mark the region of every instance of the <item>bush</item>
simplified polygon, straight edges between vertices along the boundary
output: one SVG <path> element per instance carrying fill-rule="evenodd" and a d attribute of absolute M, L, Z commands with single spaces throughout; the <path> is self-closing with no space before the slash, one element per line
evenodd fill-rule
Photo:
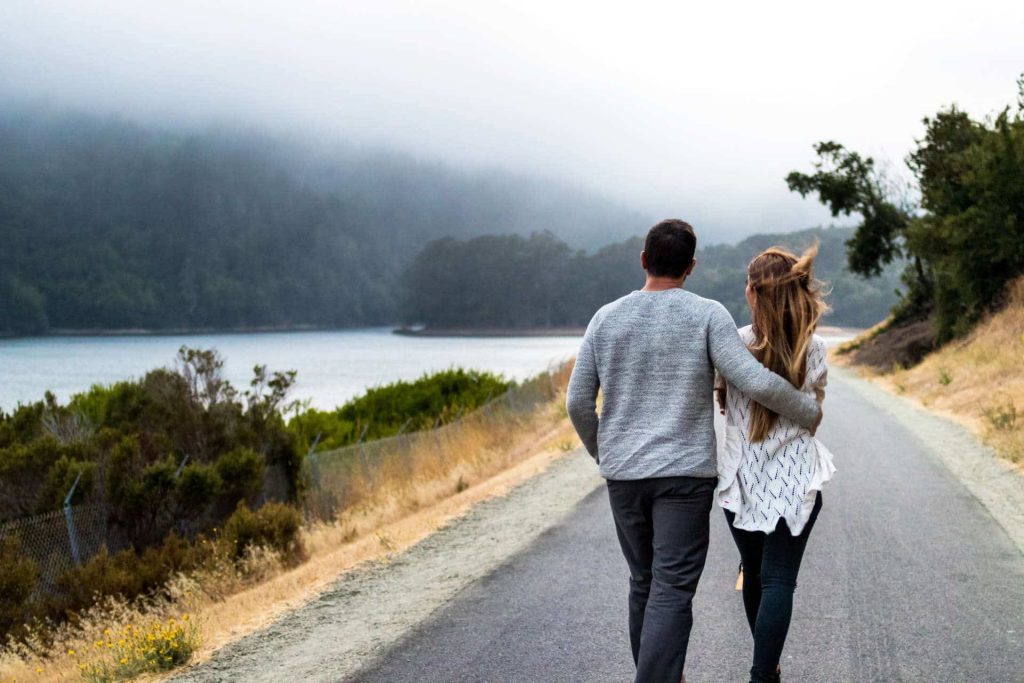
<path fill-rule="evenodd" d="M 139 553 L 130 548 L 111 555 L 105 548 L 80 566 L 64 572 L 57 580 L 58 593 L 51 598 L 46 609 L 55 617 L 87 608 L 99 598 L 110 596 L 130 598 L 157 590 L 176 573 L 190 570 L 215 559 L 202 541 L 192 543 L 171 532 L 159 546 L 150 547 Z"/>
<path fill-rule="evenodd" d="M 449 422 L 478 408 L 509 390 L 514 384 L 493 373 L 458 369 L 451 369 L 424 376 L 412 382 L 400 381 L 368 390 L 364 395 L 353 399 L 333 412 L 310 410 L 294 417 L 287 427 L 308 447 L 318 433 L 322 434 L 321 446 L 328 449 L 341 447 L 358 442 L 360 438 L 371 440 L 384 438 L 400 433 L 432 428 L 438 424 Z"/>
<path fill-rule="evenodd" d="M 240 503 L 235 512 L 225 524 L 222 539 L 232 557 L 236 560 L 242 559 L 249 548 L 266 547 L 278 552 L 284 561 L 290 564 L 301 560 L 304 552 L 299 535 L 302 519 L 300 512 L 293 507 L 279 503 L 268 503 L 253 513 L 245 503 Z"/>
<path fill-rule="evenodd" d="M 224 453 L 215 461 L 215 470 L 221 481 L 224 495 L 228 496 L 232 504 L 240 500 L 251 500 L 261 490 L 265 465 L 264 457 L 249 448 L 240 447 Z"/>
<path fill-rule="evenodd" d="M 120 595 L 128 597 L 137 595 L 142 592 L 144 583 L 137 569 L 137 558 L 133 550 L 125 550 L 112 555 L 104 546 L 100 552 L 79 566 L 64 572 L 57 580 L 59 594 L 52 597 L 50 601 L 50 610 L 56 614 L 80 610 L 92 604 L 97 597 Z"/>
<path fill-rule="evenodd" d="M 259 365 L 248 390 L 237 392 L 222 375 L 223 360 L 214 352 L 180 348 L 177 367 L 153 370 L 140 379 L 90 388 L 61 406 L 51 392 L 44 399 L 0 415 L 0 522 L 58 509 L 72 483 L 81 475 L 72 503 L 103 503 L 107 511 L 105 533 L 133 550 L 102 553 L 60 576 L 47 578 L 45 594 L 33 594 L 25 609 L 22 584 L 35 586 L 39 573 L 32 563 L 16 559 L 9 547 L 0 566 L 0 638 L 17 624 L 40 615 L 61 622 L 92 603 L 96 596 L 119 595 L 129 599 L 160 587 L 174 572 L 196 567 L 210 559 L 220 562 L 225 558 L 222 546 L 202 539 L 231 516 L 240 500 L 253 503 L 263 488 L 266 468 L 283 471 L 288 487 L 277 486 L 272 495 L 297 500 L 302 459 L 295 434 L 288 430 L 282 417 L 286 395 L 294 381 L 294 372 L 271 373 Z M 284 519 L 274 522 L 269 511 L 258 517 L 266 537 L 296 539 L 298 533 Z"/>
<path fill-rule="evenodd" d="M 170 619 L 166 621 L 151 620 L 140 627 L 129 625 L 119 633 L 107 635 L 106 639 L 96 642 L 97 649 L 107 655 L 95 661 L 82 665 L 82 678 L 89 683 L 105 683 L 132 679 L 144 673 L 154 673 L 171 670 L 189 661 L 201 642 L 199 630 L 186 614 L 180 619 Z"/>
<path fill-rule="evenodd" d="M 39 570 L 34 561 L 21 555 L 19 538 L 13 536 L 9 536 L 0 541 L 0 635 L 7 633 L 16 633 L 32 616 L 28 601 L 37 586 Z"/>
<path fill-rule="evenodd" d="M 183 469 L 177 483 L 178 494 L 184 513 L 197 516 L 220 493 L 222 486 L 222 478 L 214 466 L 199 464 L 190 464 Z"/>

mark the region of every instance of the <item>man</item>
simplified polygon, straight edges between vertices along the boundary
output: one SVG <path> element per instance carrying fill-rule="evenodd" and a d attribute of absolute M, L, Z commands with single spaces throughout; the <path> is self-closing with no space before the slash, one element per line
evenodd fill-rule
<path fill-rule="evenodd" d="M 705 563 L 709 539 L 709 516 L 717 478 L 712 394 L 715 368 L 730 383 L 769 408 L 814 431 L 822 418 L 817 401 L 761 365 L 741 342 L 732 318 L 723 306 L 682 289 L 695 264 L 696 237 L 691 226 L 681 220 L 665 220 L 650 229 L 640 261 L 646 275 L 645 286 L 599 309 L 587 328 L 568 387 L 567 408 L 574 427 L 605 478 L 618 537 L 630 572 L 629 629 L 637 683 L 680 683 L 692 621 L 692 599 Z M 604 393 L 600 418 L 595 411 L 599 388 Z"/>

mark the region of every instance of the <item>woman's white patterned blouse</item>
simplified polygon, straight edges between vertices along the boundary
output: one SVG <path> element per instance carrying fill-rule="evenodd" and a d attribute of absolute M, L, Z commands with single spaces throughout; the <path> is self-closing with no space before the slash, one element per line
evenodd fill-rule
<path fill-rule="evenodd" d="M 780 518 L 785 520 L 791 535 L 799 535 L 810 516 L 818 492 L 835 471 L 832 454 L 807 430 L 781 415 L 764 441 L 751 443 L 749 439 L 749 422 L 752 400 L 734 387 L 727 386 L 725 442 L 719 447 L 718 460 L 719 480 L 717 494 L 719 505 L 735 513 L 734 527 L 750 531 L 773 532 Z M 822 338 L 815 334 L 807 353 L 807 370 L 802 391 L 811 394 L 823 390 L 827 382 L 826 345 Z M 739 330 L 741 338 L 749 345 L 755 341 L 750 325 Z"/>

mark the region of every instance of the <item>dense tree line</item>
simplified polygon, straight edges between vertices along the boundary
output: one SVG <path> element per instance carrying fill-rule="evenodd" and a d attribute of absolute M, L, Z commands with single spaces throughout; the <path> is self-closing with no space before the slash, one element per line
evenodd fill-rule
<path fill-rule="evenodd" d="M 978 121 L 953 105 L 924 120 L 924 134 L 906 160 L 915 184 L 902 184 L 874 165 L 874 161 L 833 141 L 816 144 L 817 159 L 812 173 L 792 172 L 787 179 L 791 189 L 805 195 L 814 193 L 836 215 L 858 215 L 861 221 L 847 247 L 850 270 L 872 276 L 893 261 L 904 260 L 906 293 L 898 309 L 897 321 L 932 319 L 940 343 L 967 332 L 984 313 L 1001 304 L 1007 283 L 1024 272 L 1024 79 L 1022 75 L 1016 107 L 1007 107 L 992 118 Z"/>
<path fill-rule="evenodd" d="M 403 319 L 410 324 L 420 323 L 432 328 L 544 328 L 585 325 L 597 308 L 642 286 L 644 277 L 638 261 L 644 238 L 638 237 L 602 248 L 592 253 L 574 249 L 547 232 L 524 237 L 516 235 L 486 236 L 463 240 L 444 238 L 429 242 L 406 272 L 403 281 Z M 798 250 L 817 240 L 821 244 L 815 274 L 830 284 L 832 312 L 825 320 L 832 325 L 869 326 L 884 318 L 898 298 L 899 266 L 884 269 L 881 279 L 870 281 L 850 273 L 845 267 L 845 242 L 855 234 L 852 228 L 811 229 L 795 233 L 752 236 L 735 245 L 713 245 L 697 251 L 698 264 L 686 287 L 697 293 L 721 301 L 739 322 L 748 317 L 744 295 L 746 267 L 751 258 L 769 245 L 782 244 Z"/>
<path fill-rule="evenodd" d="M 347 326 L 391 323 L 398 317 L 392 281 L 431 238 L 550 229 L 578 244 L 608 242 L 626 226 L 644 224 L 635 214 L 576 188 L 500 172 L 465 173 L 396 155 L 317 147 L 298 141 L 221 131 L 182 133 L 146 129 L 125 122 L 35 108 L 8 107 L 0 119 L 0 333 L 41 333 L 51 329 L 226 328 L 289 326 Z"/>

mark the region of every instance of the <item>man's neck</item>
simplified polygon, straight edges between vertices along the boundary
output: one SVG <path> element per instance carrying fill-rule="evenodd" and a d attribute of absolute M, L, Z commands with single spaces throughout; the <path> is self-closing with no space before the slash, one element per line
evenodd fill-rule
<path fill-rule="evenodd" d="M 653 276 L 648 275 L 644 286 L 641 291 L 650 292 L 664 291 L 674 289 L 679 289 L 683 288 L 686 278 L 673 278 Z"/>

